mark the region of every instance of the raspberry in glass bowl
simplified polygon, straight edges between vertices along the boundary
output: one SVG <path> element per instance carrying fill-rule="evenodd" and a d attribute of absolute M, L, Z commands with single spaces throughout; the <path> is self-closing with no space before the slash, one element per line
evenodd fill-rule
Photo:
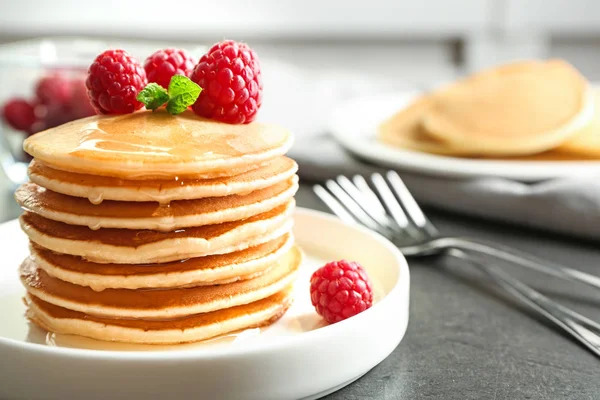
<path fill-rule="evenodd" d="M 41 69 L 20 85 L 16 82 L 5 87 L 0 100 L 0 138 L 5 159 L 9 153 L 12 157 L 12 163 L 4 161 L 3 166 L 10 180 L 16 184 L 25 180 L 25 168 L 22 164 L 29 162 L 29 156 L 21 150 L 22 141 L 29 136 L 36 133 L 65 123 L 70 121 L 95 115 L 95 111 L 88 98 L 84 82 L 85 78 L 85 70 L 74 67 L 54 67 Z"/>
<path fill-rule="evenodd" d="M 159 48 L 165 48 L 164 44 L 153 42 L 102 41 L 83 38 L 46 38 L 9 43 L 0 45 L 0 147 L 1 167 L 14 188 L 27 180 L 27 166 L 30 160 L 22 150 L 22 141 L 32 134 L 77 119 L 96 114 L 88 98 L 85 81 L 89 67 L 97 55 L 108 49 L 123 48 L 140 61 L 152 54 Z M 188 49 L 191 55 L 197 59 L 197 55 L 205 52 L 206 47 L 197 47 L 179 43 L 170 43 L 171 46 Z"/>

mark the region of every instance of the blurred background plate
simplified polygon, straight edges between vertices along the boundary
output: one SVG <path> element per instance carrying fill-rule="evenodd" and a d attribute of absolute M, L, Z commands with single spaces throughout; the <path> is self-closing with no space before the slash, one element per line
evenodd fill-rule
<path fill-rule="evenodd" d="M 405 92 L 394 94 L 382 94 L 355 98 L 344 103 L 335 108 L 331 115 L 329 130 L 337 142 L 357 157 L 378 165 L 408 171 L 449 178 L 486 177 L 497 177 L 529 182 L 565 177 L 579 178 L 600 175 L 600 161 L 543 161 L 472 159 L 438 155 L 398 148 L 381 142 L 376 139 L 377 130 L 380 123 L 408 104 L 417 96 L 419 92 Z"/>

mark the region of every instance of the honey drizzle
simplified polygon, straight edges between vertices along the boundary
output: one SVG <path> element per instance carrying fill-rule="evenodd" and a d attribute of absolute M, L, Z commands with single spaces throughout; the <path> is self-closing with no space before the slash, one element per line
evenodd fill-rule
<path fill-rule="evenodd" d="M 259 148 L 269 147 L 261 136 L 247 137 L 241 134 L 221 132 L 217 134 L 211 131 L 192 131 L 186 121 L 193 117 L 188 114 L 182 114 L 175 118 L 163 110 L 153 113 L 135 113 L 117 118 L 101 119 L 91 122 L 83 130 L 83 134 L 79 144 L 70 154 L 82 157 L 86 157 L 98 153 L 118 153 L 125 155 L 142 157 L 171 158 L 183 160 L 197 159 L 200 155 L 203 159 L 237 157 L 255 152 Z"/>

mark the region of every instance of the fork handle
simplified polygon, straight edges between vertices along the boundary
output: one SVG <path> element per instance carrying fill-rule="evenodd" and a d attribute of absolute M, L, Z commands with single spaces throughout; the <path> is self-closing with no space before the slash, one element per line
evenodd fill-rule
<path fill-rule="evenodd" d="M 443 249 L 449 249 L 454 248 L 489 256 L 556 277 L 569 281 L 583 283 L 595 288 L 600 289 L 600 277 L 588 273 L 547 261 L 542 260 L 527 253 L 504 246 L 478 239 L 457 237 L 441 237 L 429 242 L 428 247 L 429 253 L 433 254 Z"/>
<path fill-rule="evenodd" d="M 497 267 L 486 265 L 471 257 L 460 250 L 453 249 L 448 251 L 449 255 L 469 262 L 483 271 L 499 286 L 514 297 L 526 304 L 541 315 L 582 344 L 600 358 L 600 325 L 580 314 L 551 300 L 527 285 L 512 277 L 501 269 Z"/>

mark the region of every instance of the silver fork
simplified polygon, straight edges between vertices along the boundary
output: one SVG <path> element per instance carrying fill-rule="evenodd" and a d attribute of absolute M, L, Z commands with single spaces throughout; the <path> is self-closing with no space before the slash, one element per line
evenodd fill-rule
<path fill-rule="evenodd" d="M 490 256 L 557 277 L 571 281 L 582 282 L 591 286 L 600 287 L 600 278 L 577 270 L 549 263 L 545 265 L 539 260 L 522 252 L 488 243 L 480 240 L 441 236 L 439 232 L 424 214 L 396 172 L 390 171 L 387 175 L 389 185 L 381 174 L 372 175 L 372 182 L 379 197 L 362 176 L 355 176 L 352 181 L 344 176 L 326 182 L 325 186 L 315 185 L 314 190 L 318 197 L 339 217 L 346 222 L 362 224 L 392 240 L 406 256 L 420 256 L 438 254 L 446 254 L 467 261 L 487 274 L 494 282 L 508 293 L 523 302 L 553 323 L 600 357 L 600 325 L 584 316 L 553 301 L 497 267 L 484 264 L 485 257 Z"/>
<path fill-rule="evenodd" d="M 421 211 L 418 205 L 396 172 L 390 170 L 387 174 L 388 184 L 381 174 L 373 174 L 372 183 L 388 210 L 389 214 L 367 182 L 362 176 L 354 176 L 352 181 L 341 175 L 335 180 L 328 180 L 325 185 L 331 194 L 318 184 L 314 189 L 317 195 L 336 213 L 345 213 L 344 218 L 356 219 L 362 224 L 387 236 L 392 238 L 405 256 L 422 256 L 438 254 L 449 249 L 457 249 L 476 253 L 485 257 L 491 257 L 569 281 L 582 283 L 600 289 L 600 277 L 540 259 L 521 251 L 480 239 L 472 238 L 442 236 Z M 349 215 L 343 207 L 338 207 L 342 202 L 353 215 Z M 410 216 L 410 221 L 406 214 Z"/>

